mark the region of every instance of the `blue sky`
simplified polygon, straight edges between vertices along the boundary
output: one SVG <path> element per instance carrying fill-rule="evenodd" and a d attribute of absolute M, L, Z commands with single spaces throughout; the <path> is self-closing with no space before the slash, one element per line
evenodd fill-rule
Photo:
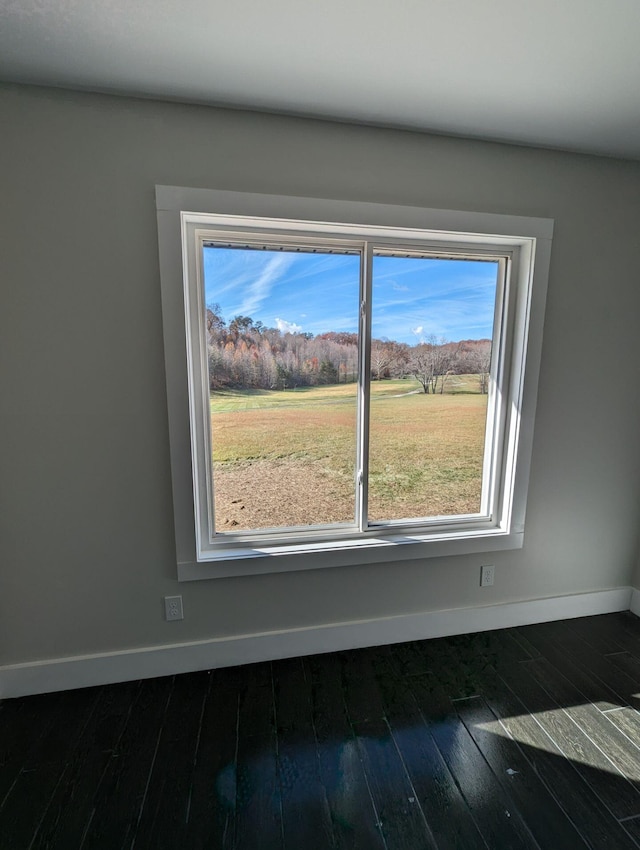
<path fill-rule="evenodd" d="M 207 304 L 218 302 L 226 322 L 240 314 L 281 330 L 316 334 L 332 331 L 358 332 L 359 256 L 351 255 L 204 247 L 205 295 Z M 493 262 L 374 256 L 372 332 L 374 338 L 387 338 L 412 345 L 432 336 L 451 340 L 491 338 L 497 273 L 497 264 Z"/>

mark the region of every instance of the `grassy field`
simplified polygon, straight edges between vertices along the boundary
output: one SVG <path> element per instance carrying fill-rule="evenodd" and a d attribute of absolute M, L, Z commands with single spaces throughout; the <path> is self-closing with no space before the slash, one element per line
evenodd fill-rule
<path fill-rule="evenodd" d="M 352 521 L 355 459 L 356 386 L 350 384 L 282 391 L 232 390 L 213 393 L 211 401 L 217 528 L 225 530 Z M 381 381 L 372 383 L 371 401 L 369 515 L 373 520 L 477 512 L 479 505 L 487 397 L 478 393 L 476 376 L 457 376 L 444 395 L 425 395 L 414 380 Z"/>

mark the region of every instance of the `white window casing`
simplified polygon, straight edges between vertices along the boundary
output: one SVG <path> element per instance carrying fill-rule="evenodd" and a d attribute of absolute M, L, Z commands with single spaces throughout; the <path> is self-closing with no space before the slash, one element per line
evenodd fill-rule
<path fill-rule="evenodd" d="M 198 579 L 492 551 L 522 547 L 553 221 L 531 218 L 362 203 L 158 186 L 156 190 L 172 480 L 178 573 L 179 580 Z M 361 332 L 358 440 L 360 483 L 356 490 L 356 521 L 352 527 L 314 526 L 304 529 L 216 534 L 214 530 L 207 349 L 202 261 L 202 245 L 224 239 L 230 242 L 258 241 L 280 245 L 310 243 L 363 252 L 363 276 Z M 499 261 L 500 277 L 496 300 L 490 395 L 488 404 L 481 509 L 480 514 L 406 521 L 374 522 L 366 520 L 367 482 L 367 395 L 371 313 L 367 306 L 373 248 L 382 251 L 399 249 L 440 256 L 489 257 Z"/>

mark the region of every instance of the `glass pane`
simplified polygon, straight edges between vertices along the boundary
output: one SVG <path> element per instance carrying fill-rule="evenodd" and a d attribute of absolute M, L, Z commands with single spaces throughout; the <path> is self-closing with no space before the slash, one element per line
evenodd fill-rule
<path fill-rule="evenodd" d="M 215 506 L 216 533 L 354 522 L 360 254 L 318 250 L 209 246 L 203 248 L 211 414 L 212 454 Z"/>
<path fill-rule="evenodd" d="M 374 255 L 373 268 L 369 481 L 369 521 L 384 521 L 473 514 L 481 511 L 482 482 L 490 363 L 499 262 L 412 256 Z"/>

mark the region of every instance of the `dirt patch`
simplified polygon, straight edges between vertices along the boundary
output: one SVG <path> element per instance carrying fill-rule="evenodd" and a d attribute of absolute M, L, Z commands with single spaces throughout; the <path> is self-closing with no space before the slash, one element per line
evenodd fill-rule
<path fill-rule="evenodd" d="M 217 465 L 215 472 L 215 488 L 216 530 L 221 532 L 276 527 L 313 525 L 341 522 L 353 522 L 353 482 L 326 469 L 318 462 L 286 460 L 259 461 L 228 465 Z"/>
<path fill-rule="evenodd" d="M 352 523 L 354 516 L 354 484 L 352 478 L 327 469 L 319 462 L 285 459 L 281 460 L 266 460 L 215 466 L 215 487 L 216 531 L 227 532 L 293 526 L 297 527 L 335 523 Z M 405 499 L 382 488 L 380 493 L 369 491 L 369 516 L 373 519 L 399 519 L 405 517 L 452 515 L 477 512 L 479 508 L 479 481 L 470 481 L 461 486 L 460 482 L 440 486 L 433 497 L 416 500 L 415 495 Z"/>

